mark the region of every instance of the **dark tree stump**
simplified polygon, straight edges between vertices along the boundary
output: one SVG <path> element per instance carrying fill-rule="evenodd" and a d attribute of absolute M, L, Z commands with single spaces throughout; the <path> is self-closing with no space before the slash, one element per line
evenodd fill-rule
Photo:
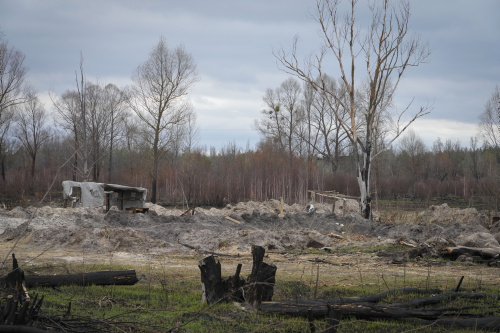
<path fill-rule="evenodd" d="M 224 298 L 224 287 L 222 282 L 221 271 L 221 266 L 219 262 L 215 260 L 214 256 L 212 255 L 199 261 L 198 265 L 201 272 L 202 292 L 202 303 L 214 304 Z"/>
<path fill-rule="evenodd" d="M 228 302 L 234 301 L 238 302 L 242 302 L 246 301 L 252 304 L 260 304 L 261 301 L 268 301 L 272 300 L 273 291 L 275 280 L 276 267 L 262 262 L 265 251 L 261 246 L 252 246 L 253 261 L 252 272 L 247 280 L 240 278 L 240 274 L 242 265 L 238 264 L 235 274 L 222 279 L 220 262 L 217 261 L 213 255 L 206 257 L 198 262 L 201 274 L 202 290 L 202 303 L 214 304 L 221 301 Z"/>
<path fill-rule="evenodd" d="M 16 331 L 23 332 L 19 327 L 19 325 L 30 325 L 37 316 L 43 301 L 43 297 L 37 301 L 37 294 L 32 301 L 26 289 L 24 272 L 20 268 L 14 254 L 12 254 L 13 268 L 6 276 L 0 278 L 0 289 L 3 295 L 1 304 L 0 305 L 0 332 L 12 332 Z"/>
<path fill-rule="evenodd" d="M 0 278 L 0 288 L 5 296 L 12 295 L 15 301 L 20 301 L 29 300 L 29 296 L 26 289 L 24 271 L 20 269 L 16 257 L 15 259 L 15 254 L 12 254 L 13 266 L 12 271 L 8 273 L 5 277 Z"/>
<path fill-rule="evenodd" d="M 235 275 L 226 278 L 222 278 L 221 273 L 221 266 L 219 262 L 215 260 L 215 256 L 211 255 L 199 261 L 199 266 L 201 274 L 202 290 L 202 303 L 214 304 L 222 301 L 227 302 L 234 301 L 243 302 L 243 290 L 242 288 L 245 282 L 242 278 L 240 280 L 241 264 L 238 265 Z"/>
<path fill-rule="evenodd" d="M 248 278 L 248 288 L 246 301 L 253 305 L 257 305 L 264 301 L 271 301 L 273 294 L 277 267 L 263 262 L 263 258 L 265 253 L 265 248 L 258 246 L 252 246 L 253 263 L 251 275 Z"/>

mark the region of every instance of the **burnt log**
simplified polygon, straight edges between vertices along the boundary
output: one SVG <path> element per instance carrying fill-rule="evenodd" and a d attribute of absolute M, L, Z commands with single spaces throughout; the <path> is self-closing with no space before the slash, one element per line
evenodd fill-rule
<path fill-rule="evenodd" d="M 335 331 L 335 327 L 342 317 L 346 317 L 367 320 L 385 320 L 416 321 L 423 324 L 459 327 L 460 328 L 476 328 L 500 331 L 500 317 L 491 315 L 498 307 L 497 303 L 500 299 L 500 295 L 493 295 L 486 293 L 479 293 L 475 292 L 463 293 L 451 291 L 442 293 L 438 290 L 421 290 L 409 288 L 385 292 L 375 295 L 359 297 L 338 298 L 326 300 L 302 300 L 271 302 L 262 302 L 259 308 L 262 312 L 282 315 L 297 316 L 307 318 L 330 318 L 333 312 L 336 318 L 328 324 L 329 331 Z M 386 304 L 378 303 L 385 297 L 394 292 L 432 294 L 425 297 L 418 297 L 407 302 Z M 481 313 L 467 313 L 466 310 L 476 309 L 477 305 L 453 307 L 430 308 L 430 306 L 442 303 L 446 304 L 455 299 L 477 300 L 481 305 Z M 489 300 L 490 304 L 484 304 L 484 300 Z M 417 307 L 426 307 L 421 310 Z"/>
<path fill-rule="evenodd" d="M 273 291 L 275 280 L 276 267 L 263 262 L 265 250 L 259 246 L 252 246 L 253 262 L 251 275 L 246 280 L 240 277 L 242 265 L 238 264 L 235 275 L 223 278 L 221 274 L 221 263 L 212 255 L 204 258 L 198 262 L 201 275 L 202 289 L 202 303 L 214 304 L 220 302 L 230 302 L 234 301 L 239 302 L 248 302 L 254 304 L 258 304 L 262 301 L 268 301 L 272 300 Z"/>
<path fill-rule="evenodd" d="M 77 285 L 81 286 L 96 285 L 133 285 L 138 282 L 135 270 L 123 270 L 121 271 L 105 271 L 64 275 L 55 275 L 25 276 L 25 282 L 27 287 L 43 286 L 44 287 L 56 287 L 66 285 Z"/>
<path fill-rule="evenodd" d="M 455 247 L 446 247 L 448 254 L 452 259 L 455 259 L 462 255 L 480 256 L 483 259 L 487 260 L 496 258 L 500 257 L 500 248 L 498 247 L 485 248 L 481 248 L 461 246 Z"/>
<path fill-rule="evenodd" d="M 15 325 L 17 326 L 7 325 L 0 325 L 0 332 L 17 333 L 45 333 L 50 331 L 43 330 L 35 327 L 25 326 L 21 326 Z"/>

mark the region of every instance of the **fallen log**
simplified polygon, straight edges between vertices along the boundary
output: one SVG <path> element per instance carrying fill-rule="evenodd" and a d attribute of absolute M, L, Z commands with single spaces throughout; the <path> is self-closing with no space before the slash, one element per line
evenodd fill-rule
<path fill-rule="evenodd" d="M 124 270 L 120 271 L 104 271 L 78 274 L 62 275 L 55 275 L 25 276 L 25 282 L 27 287 L 43 286 L 48 287 L 56 287 L 66 285 L 78 285 L 82 286 L 93 285 L 133 285 L 138 282 L 135 270 Z"/>
<path fill-rule="evenodd" d="M 43 330 L 35 327 L 15 325 L 16 326 L 10 325 L 0 325 L 0 331 L 1 333 L 5 332 L 12 333 L 46 333 L 50 331 Z"/>
<path fill-rule="evenodd" d="M 423 324 L 433 324 L 466 328 L 476 328 L 500 331 L 500 317 L 491 316 L 497 309 L 500 295 L 473 292 L 463 293 L 451 291 L 443 293 L 441 290 L 400 289 L 367 296 L 329 299 L 325 300 L 301 300 L 270 302 L 262 302 L 258 311 L 280 315 L 297 316 L 307 318 L 329 318 L 333 310 L 339 321 L 341 317 L 355 318 L 365 320 L 374 320 L 378 319 L 406 321 L 417 320 Z M 378 303 L 385 297 L 393 293 L 415 293 L 430 294 L 430 296 L 415 298 L 407 302 L 386 304 Z M 481 309 L 481 313 L 467 313 L 466 310 L 478 309 L 477 304 L 468 306 L 429 308 L 440 303 L 446 304 L 453 300 L 458 298 L 470 300 L 477 300 Z M 417 307 L 426 307 L 421 310 Z M 489 303 L 485 304 L 486 299 Z"/>
<path fill-rule="evenodd" d="M 378 294 L 358 297 L 352 297 L 317 300 L 304 300 L 263 302 L 260 306 L 260 311 L 278 314 L 296 316 L 307 317 L 307 310 L 312 308 L 315 317 L 325 317 L 327 313 L 327 305 L 344 307 L 343 315 L 351 315 L 356 316 L 353 310 L 349 310 L 351 306 L 365 305 L 367 308 L 371 305 L 375 305 L 386 297 L 397 293 L 414 294 L 431 294 L 431 296 L 422 297 L 418 297 L 406 302 L 380 305 L 382 309 L 386 308 L 411 309 L 419 307 L 434 305 L 441 303 L 445 303 L 458 298 L 473 300 L 483 300 L 489 298 L 496 301 L 500 300 L 500 295 L 493 295 L 485 293 L 469 292 L 471 293 L 451 292 L 442 293 L 440 289 L 426 289 L 406 288 L 386 291 Z"/>
<path fill-rule="evenodd" d="M 461 246 L 455 247 L 447 247 L 446 249 L 449 255 L 454 259 L 458 258 L 461 255 L 466 255 L 464 254 L 475 256 L 479 256 L 483 259 L 492 259 L 500 256 L 500 247 L 482 248 L 471 247 Z"/>

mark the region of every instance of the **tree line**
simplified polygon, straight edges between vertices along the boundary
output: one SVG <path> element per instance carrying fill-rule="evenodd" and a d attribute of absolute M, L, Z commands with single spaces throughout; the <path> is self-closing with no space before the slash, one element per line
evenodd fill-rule
<path fill-rule="evenodd" d="M 197 141 L 196 114 L 188 98 L 189 89 L 199 80 L 196 65 L 191 55 L 181 46 L 170 48 L 163 37 L 151 50 L 148 58 L 134 70 L 130 87 L 119 87 L 112 83 L 90 82 L 85 75 L 83 54 L 75 77 L 75 85 L 60 95 L 51 95 L 51 106 L 45 106 L 26 80 L 27 69 L 24 65 L 24 55 L 9 44 L 4 35 L 0 34 L 0 202 L 28 200 L 48 191 L 52 198 L 57 198 L 62 180 L 107 182 L 148 188 L 152 203 L 195 205 L 221 205 L 235 201 L 262 200 L 283 197 L 288 203 L 308 201 L 308 190 L 332 190 L 359 197 L 364 217 L 371 217 L 371 201 L 404 197 L 428 201 L 433 197 L 450 195 L 466 199 L 481 197 L 486 204 L 496 207 L 498 182 L 499 95 L 497 87 L 480 118 L 481 124 L 478 138 L 471 138 L 469 147 L 462 147 L 459 142 L 436 140 L 431 147 L 426 147 L 419 135 L 408 128 L 414 121 L 432 111 L 430 106 L 412 107 L 411 102 L 402 110 L 396 110 L 392 102 L 405 69 L 423 64 L 431 52 L 418 36 L 408 34 L 410 11 L 409 1 L 383 1 L 369 7 L 373 18 L 368 26 L 360 28 L 357 21 L 357 1 L 350 1 L 345 13 L 341 1 L 317 0 L 315 18 L 320 25 L 324 43 L 320 51 L 301 62 L 298 58 L 298 39 L 293 40 L 291 50 L 280 49 L 273 52 L 280 69 L 291 75 L 279 87 L 267 89 L 263 97 L 266 107 L 253 126 L 262 138 L 254 149 L 243 149 L 230 142 L 218 151 Z M 333 62 L 342 73 L 337 79 L 326 72 Z"/>

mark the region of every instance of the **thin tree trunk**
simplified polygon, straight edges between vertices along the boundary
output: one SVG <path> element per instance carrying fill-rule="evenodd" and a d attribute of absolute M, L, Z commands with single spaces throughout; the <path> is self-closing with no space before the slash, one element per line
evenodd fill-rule
<path fill-rule="evenodd" d="M 108 182 L 111 182 L 112 180 L 112 173 L 113 165 L 112 167 L 113 159 L 113 147 L 114 139 L 113 141 L 114 135 L 114 119 L 112 118 L 110 133 L 110 142 L 109 153 L 108 172 Z"/>
<path fill-rule="evenodd" d="M 5 183 L 6 180 L 5 167 L 4 158 L 2 154 L 1 159 L 1 173 L 2 179 Z"/>
<path fill-rule="evenodd" d="M 158 165 L 159 161 L 157 143 L 153 148 L 153 162 L 152 179 L 152 183 L 151 188 L 152 186 L 151 197 L 151 201 L 154 205 L 156 203 L 157 193 L 157 185 Z"/>

